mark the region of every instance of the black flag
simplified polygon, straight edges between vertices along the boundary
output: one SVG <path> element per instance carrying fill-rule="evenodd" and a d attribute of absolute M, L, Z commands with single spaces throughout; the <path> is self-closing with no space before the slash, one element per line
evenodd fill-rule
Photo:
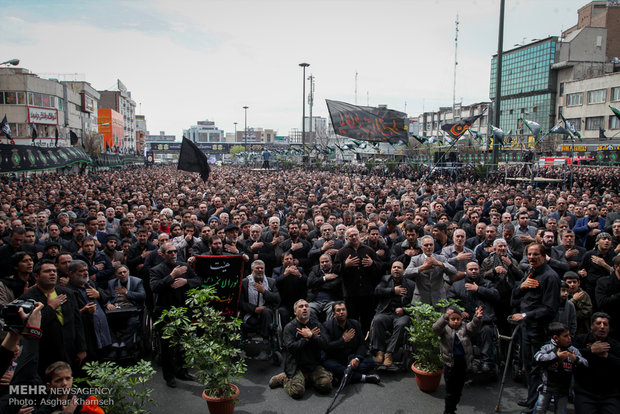
<path fill-rule="evenodd" d="M 178 162 L 177 169 L 192 172 L 198 172 L 203 180 L 203 181 L 207 181 L 210 173 L 210 169 L 206 155 L 197 147 L 195 143 L 184 137 L 183 139 Z"/>
<path fill-rule="evenodd" d="M 37 131 L 36 126 L 31 124 L 32 134 L 32 145 L 36 144 L 35 143 L 35 141 L 38 137 L 38 135 Z"/>
<path fill-rule="evenodd" d="M 12 139 L 11 134 L 11 129 L 9 125 L 7 119 L 7 117 L 6 114 L 0 124 L 0 127 L 2 134 L 6 136 L 8 140 L 11 140 Z"/>
<path fill-rule="evenodd" d="M 473 116 L 468 117 L 458 122 L 442 124 L 441 129 L 448 133 L 451 137 L 456 138 L 460 138 L 471 126 L 475 121 L 483 115 L 486 110 L 485 108 L 481 114 Z"/>
<path fill-rule="evenodd" d="M 405 113 L 384 108 L 378 108 L 366 106 L 360 106 L 338 101 L 326 100 L 327 105 L 335 132 L 336 134 L 356 139 L 375 142 L 387 142 L 394 144 L 401 142 L 408 144 L 408 126 Z"/>
<path fill-rule="evenodd" d="M 55 147 L 59 146 L 58 145 L 59 136 L 58 127 L 56 127 L 55 132 Z"/>
<path fill-rule="evenodd" d="M 72 146 L 73 146 L 77 145 L 78 141 L 78 137 L 76 133 L 72 131 L 70 131 L 70 142 Z"/>

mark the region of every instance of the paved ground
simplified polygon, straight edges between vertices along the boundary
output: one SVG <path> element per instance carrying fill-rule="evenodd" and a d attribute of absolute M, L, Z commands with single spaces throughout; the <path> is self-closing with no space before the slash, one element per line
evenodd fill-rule
<path fill-rule="evenodd" d="M 332 413 L 392 413 L 396 414 L 421 413 L 443 413 L 444 381 L 434 394 L 427 394 L 418 390 L 412 372 L 398 372 L 381 375 L 382 381 L 380 385 L 366 384 L 356 384 L 348 386 L 338 398 Z M 267 414 L 284 413 L 324 413 L 333 399 L 334 392 L 329 396 L 318 395 L 309 389 L 304 398 L 297 401 L 290 398 L 282 388 L 271 390 L 267 385 L 270 377 L 282 370 L 266 362 L 248 360 L 248 370 L 244 377 L 237 384 L 240 388 L 240 394 L 235 413 Z M 179 381 L 176 389 L 167 388 L 159 370 L 151 384 L 154 389 L 153 396 L 158 405 L 152 408 L 151 413 L 203 413 L 207 409 L 205 401 L 200 397 L 202 390 L 198 383 Z M 499 388 L 499 382 L 487 385 L 475 384 L 466 386 L 462 400 L 458 410 L 458 414 L 488 414 L 494 412 Z M 513 383 L 509 381 L 504 391 L 503 401 L 500 413 L 520 413 L 520 409 L 515 402 L 524 396 L 526 391 L 523 385 Z"/>

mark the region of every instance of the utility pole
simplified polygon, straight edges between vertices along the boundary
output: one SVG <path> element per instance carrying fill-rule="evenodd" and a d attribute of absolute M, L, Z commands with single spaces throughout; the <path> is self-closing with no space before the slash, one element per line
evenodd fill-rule
<path fill-rule="evenodd" d="M 455 99 L 456 94 L 456 90 L 457 68 L 458 63 L 457 59 L 458 37 L 459 29 L 459 25 L 458 12 L 457 14 L 455 24 L 456 25 L 455 38 L 455 45 L 454 68 L 453 91 L 453 117 L 455 120 L 456 116 L 455 111 L 456 97 Z"/>
<path fill-rule="evenodd" d="M 495 104 L 494 111 L 494 122 L 496 127 L 500 129 L 500 118 L 501 96 L 501 84 L 502 66 L 503 44 L 504 16 L 505 0 L 500 0 L 499 32 L 498 35 L 498 46 L 496 70 Z M 498 165 L 499 141 L 494 137 L 493 141 L 492 164 L 492 169 L 497 169 Z"/>
<path fill-rule="evenodd" d="M 313 126 L 312 109 L 313 105 L 314 83 L 314 77 L 312 74 L 307 78 L 310 82 L 310 88 L 308 96 L 309 114 L 309 138 L 310 144 L 313 144 L 314 142 L 312 134 Z"/>

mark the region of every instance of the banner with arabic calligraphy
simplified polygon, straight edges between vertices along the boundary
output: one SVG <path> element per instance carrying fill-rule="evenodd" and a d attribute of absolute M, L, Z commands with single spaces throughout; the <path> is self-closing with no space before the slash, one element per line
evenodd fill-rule
<path fill-rule="evenodd" d="M 402 142 L 408 142 L 408 136 L 407 134 L 408 124 L 405 113 L 385 108 L 378 108 L 366 106 L 358 106 L 338 101 L 326 100 L 332 123 L 334 129 L 337 134 L 348 137 L 361 140 L 377 142 L 389 142 L 393 143 Z"/>
<path fill-rule="evenodd" d="M 223 315 L 237 316 L 238 306 L 241 288 L 241 280 L 243 276 L 243 259 L 241 255 L 229 256 L 203 256 L 197 255 L 194 265 L 194 269 L 197 275 L 201 277 L 203 281 L 203 286 L 214 286 L 216 289 L 216 294 L 220 299 L 216 303 L 212 303 L 213 308 L 220 309 Z"/>
<path fill-rule="evenodd" d="M 91 164 L 91 159 L 82 148 L 72 147 L 62 147 L 52 148 L 32 146 L 0 144 L 0 173 L 45 170 L 62 168 L 77 163 L 82 163 Z"/>

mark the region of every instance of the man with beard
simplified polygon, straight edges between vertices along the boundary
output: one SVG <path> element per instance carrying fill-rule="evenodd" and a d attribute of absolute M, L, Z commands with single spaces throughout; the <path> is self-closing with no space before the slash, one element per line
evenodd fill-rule
<path fill-rule="evenodd" d="M 65 243 L 65 249 L 74 254 L 78 252 L 82 247 L 82 243 L 85 238 L 85 225 L 82 223 L 76 223 L 73 228 L 72 234 L 72 238 Z"/>
<path fill-rule="evenodd" d="M 291 222 L 288 226 L 288 230 L 289 238 L 283 241 L 280 246 L 283 252 L 290 252 L 293 257 L 295 265 L 302 267 L 306 271 L 311 268 L 311 262 L 308 258 L 308 254 L 312 246 L 307 240 L 304 240 L 299 237 L 299 222 Z"/>
<path fill-rule="evenodd" d="M 492 225 L 488 225 L 485 230 L 486 238 L 479 244 L 473 249 L 473 257 L 478 263 L 482 263 L 485 258 L 493 251 L 493 243 L 497 236 L 497 231 L 496 227 Z"/>
<path fill-rule="evenodd" d="M 349 314 L 354 319 L 360 319 L 364 333 L 368 331 L 374 314 L 371 306 L 373 299 L 372 294 L 381 277 L 381 270 L 374 250 L 367 246 L 361 244 L 359 237 L 359 231 L 355 228 L 350 228 L 345 231 L 348 242 L 335 256 L 333 272 L 338 274 L 342 277 L 345 300 Z"/>
<path fill-rule="evenodd" d="M 452 282 L 462 279 L 465 276 L 466 264 L 473 259 L 473 251 L 465 246 L 466 234 L 463 229 L 455 229 L 453 235 L 453 244 L 450 245 L 442 249 L 441 254 L 443 256 L 447 259 L 448 263 L 455 267 L 456 273 L 452 276 L 451 281 Z"/>
<path fill-rule="evenodd" d="M 342 299 L 342 281 L 338 274 L 333 272 L 332 267 L 332 260 L 330 254 L 324 254 L 320 256 L 318 265 L 314 266 L 308 278 L 308 295 L 311 317 L 319 321 L 330 320 L 333 316 L 333 307 L 334 301 L 338 301 Z"/>
<path fill-rule="evenodd" d="M 216 235 L 215 235 L 211 237 L 210 242 L 210 250 L 206 253 L 207 255 L 216 256 L 223 255 L 225 254 L 223 248 L 223 241 L 221 237 Z"/>
<path fill-rule="evenodd" d="M 81 260 L 74 260 L 69 264 L 68 269 L 70 281 L 67 287 L 73 291 L 80 311 L 81 321 L 83 325 L 87 347 L 87 353 L 92 360 L 98 360 L 102 358 L 112 343 L 110 332 L 106 316 L 104 311 L 104 307 L 109 298 L 103 289 L 96 288 L 89 282 L 89 267 L 87 263 Z"/>
<path fill-rule="evenodd" d="M 115 213 L 114 208 L 110 207 L 105 210 L 106 227 L 104 232 L 107 234 L 114 234 L 112 233 L 118 234 L 120 226 L 120 220 L 115 217 Z"/>
<path fill-rule="evenodd" d="M 405 240 L 399 243 L 395 243 L 392 247 L 390 257 L 390 262 L 400 261 L 406 268 L 409 264 L 411 257 L 415 256 L 421 253 L 421 250 L 418 245 L 418 234 L 420 230 L 417 226 L 410 224 L 405 227 Z"/>
<path fill-rule="evenodd" d="M 586 413 L 608 414 L 620 412 L 620 391 L 618 387 L 617 373 L 620 369 L 620 343 L 609 336 L 610 326 L 610 316 L 602 311 L 592 314 L 591 323 L 591 333 L 578 335 L 575 339 L 573 344 L 588 361 L 588 367 L 580 366 L 576 369 L 574 379 L 574 387 L 575 395 L 574 399 L 575 413 Z"/>
<path fill-rule="evenodd" d="M 103 253 L 96 251 L 94 238 L 86 237 L 82 244 L 81 254 L 75 254 L 73 258 L 81 260 L 87 263 L 89 276 L 91 281 L 96 284 L 98 288 L 106 289 L 109 278 L 114 274 L 114 268 L 108 258 Z"/>
<path fill-rule="evenodd" d="M 359 382 L 379 384 L 380 382 L 380 376 L 368 373 L 373 369 L 374 365 L 372 358 L 367 356 L 367 349 L 359 322 L 348 318 L 346 306 L 343 301 L 333 302 L 333 308 L 331 312 L 335 316 L 325 323 L 326 332 L 329 338 L 326 351 L 326 357 L 323 364 L 335 377 L 339 379 L 343 377 L 347 366 L 350 364 L 352 368 L 350 381 L 353 383 Z"/>
<path fill-rule="evenodd" d="M 269 359 L 271 350 L 268 348 L 271 331 L 273 329 L 274 317 L 276 310 L 280 302 L 280 296 L 274 279 L 270 277 L 265 277 L 265 264 L 260 260 L 256 260 L 251 264 L 252 273 L 246 278 L 242 280 L 241 290 L 239 303 L 240 317 L 247 326 L 253 329 L 257 329 L 263 340 L 263 347 L 269 350 L 262 349 L 257 358 L 260 360 L 265 360 Z"/>
<path fill-rule="evenodd" d="M 204 255 L 209 250 L 209 246 L 211 234 L 211 228 L 207 224 L 201 227 L 199 235 L 199 241 L 194 244 L 192 250 L 193 255 Z"/>
<path fill-rule="evenodd" d="M 244 244 L 238 240 L 239 229 L 237 225 L 232 224 L 228 224 L 225 228 L 225 237 L 223 241 L 223 248 L 226 253 L 233 255 L 241 255 L 246 264 L 249 260 L 249 255 Z"/>
<path fill-rule="evenodd" d="M 129 249 L 127 255 L 127 264 L 132 274 L 137 275 L 142 274 L 142 269 L 144 265 L 146 257 L 153 251 L 157 249 L 157 246 L 148 241 L 148 232 L 145 228 L 138 231 L 137 241 Z"/>
<path fill-rule="evenodd" d="M 283 386 L 288 395 L 295 399 L 301 399 L 304 395 L 307 380 L 311 383 L 317 392 L 324 394 L 330 394 L 332 387 L 332 374 L 321 365 L 321 353 L 326 348 L 329 339 L 323 326 L 318 322 L 310 318 L 309 304 L 304 299 L 300 299 L 294 304 L 295 318 L 284 328 L 283 337 L 284 347 L 287 351 L 283 372 L 271 378 L 269 382 L 270 389 Z"/>
<path fill-rule="evenodd" d="M 294 303 L 299 299 L 307 297 L 307 277 L 302 267 L 295 265 L 292 252 L 286 252 L 283 257 L 281 266 L 274 269 L 272 276 L 275 279 L 276 285 L 280 295 L 281 301 L 279 310 L 281 318 L 284 324 L 288 323 L 292 317 L 291 313 Z"/>
<path fill-rule="evenodd" d="M 61 286 L 57 286 L 57 274 L 54 262 L 43 260 L 35 265 L 33 272 L 36 282 L 35 286 L 24 293 L 19 299 L 32 299 L 45 305 L 41 312 L 41 330 L 46 333 L 41 337 L 39 359 L 39 374 L 43 379 L 45 368 L 55 361 L 63 361 L 73 364 L 77 368 L 86 355 L 86 348 L 85 337 L 78 306 L 75 296 L 71 290 Z"/>
<path fill-rule="evenodd" d="M 73 259 L 72 255 L 67 252 L 63 252 L 58 255 L 55 262 L 57 270 L 57 281 L 58 285 L 62 286 L 66 286 L 69 282 L 68 265 Z"/>
<path fill-rule="evenodd" d="M 421 240 L 422 253 L 416 256 L 412 257 L 410 263 L 404 272 L 404 276 L 416 282 L 413 300 L 431 305 L 436 307 L 438 301 L 446 297 L 446 291 L 444 287 L 444 283 L 450 281 L 452 276 L 456 273 L 455 267 L 448 263 L 446 257 L 434 253 L 434 239 L 430 236 L 424 236 Z"/>
<path fill-rule="evenodd" d="M 560 300 L 560 280 L 556 272 L 546 263 L 544 246 L 538 243 L 531 243 L 526 249 L 529 265 L 526 277 L 514 287 L 511 300 L 512 306 L 520 311 L 511 316 L 512 320 L 519 322 L 523 321 L 521 328 L 521 350 L 523 358 L 528 388 L 528 395 L 526 400 L 519 401 L 520 405 L 526 407 L 525 412 L 532 413 L 537 397 L 537 388 L 540 383 L 540 373 L 533 363 L 533 356 L 548 341 L 546 329 L 558 311 Z"/>
<path fill-rule="evenodd" d="M 267 274 L 271 274 L 274 265 L 275 257 L 274 250 L 272 245 L 261 240 L 261 228 L 259 224 L 250 225 L 249 234 L 249 238 L 244 240 L 246 249 L 249 253 L 250 261 L 250 265 L 256 260 L 262 260 L 265 264 L 265 270 Z"/>
<path fill-rule="evenodd" d="M 382 263 L 382 269 L 389 264 L 390 258 L 390 250 L 385 243 L 383 239 L 379 234 L 379 227 L 374 225 L 369 224 L 368 231 L 368 237 L 363 243 L 374 250 L 378 260 Z"/>
<path fill-rule="evenodd" d="M 556 211 L 548 215 L 548 218 L 554 218 L 558 221 L 563 220 L 567 221 L 571 228 L 575 226 L 576 222 L 576 216 L 568 210 L 568 206 L 566 198 L 561 197 L 556 200 Z"/>
<path fill-rule="evenodd" d="M 106 234 L 98 230 L 97 217 L 93 216 L 89 216 L 85 220 L 86 235 L 91 237 L 95 240 L 95 244 L 97 249 L 101 250 L 105 242 Z"/>
<path fill-rule="evenodd" d="M 125 258 L 123 252 L 116 249 L 118 244 L 118 237 L 113 234 L 106 236 L 104 246 L 102 252 L 105 254 L 112 264 L 115 267 L 123 263 Z"/>
<path fill-rule="evenodd" d="M 599 212 L 596 203 L 589 203 L 587 206 L 587 213 L 588 215 L 582 218 L 578 219 L 573 229 L 577 238 L 576 244 L 580 245 L 588 249 L 592 249 L 595 244 L 595 240 L 598 234 L 604 232 L 606 220 L 599 216 Z"/>
<path fill-rule="evenodd" d="M 598 280 L 596 288 L 596 301 L 600 310 L 607 313 L 611 318 L 611 320 L 620 320 L 620 256 L 615 256 L 613 260 L 613 270 L 609 276 L 603 277 Z M 617 340 L 620 338 L 620 333 L 617 328 L 611 330 L 611 337 Z"/>
<path fill-rule="evenodd" d="M 312 247 L 308 253 L 308 258 L 314 266 L 317 264 L 320 256 L 324 254 L 334 257 L 337 252 L 343 245 L 342 241 L 333 237 L 333 229 L 332 225 L 328 223 L 324 223 L 321 227 L 321 237 L 313 242 Z"/>
<path fill-rule="evenodd" d="M 179 252 L 183 260 L 187 261 L 193 254 L 193 246 L 201 240 L 194 236 L 195 231 L 195 226 L 190 222 L 184 224 L 183 229 L 183 234 L 175 237 L 172 240 L 172 242 L 175 246 Z"/>
<path fill-rule="evenodd" d="M 200 286 L 201 280 L 185 262 L 177 261 L 177 250 L 173 243 L 166 242 L 159 249 L 164 261 L 150 270 L 150 285 L 153 293 L 158 296 L 155 305 L 154 320 L 159 319 L 163 310 L 175 306 L 184 307 L 187 291 Z M 192 380 L 196 379 L 183 366 L 184 359 L 181 350 L 171 345 L 169 340 L 161 339 L 162 348 L 161 359 L 163 375 L 167 385 L 172 388 L 176 387 L 175 377 L 185 380 Z"/>
<path fill-rule="evenodd" d="M 372 322 L 373 329 L 371 342 L 372 350 L 375 354 L 374 362 L 389 368 L 393 364 L 392 354 L 402 345 L 403 337 L 406 327 L 410 322 L 410 318 L 405 309 L 411 302 L 415 286 L 414 282 L 403 277 L 404 267 L 402 262 L 396 261 L 391 266 L 391 274 L 384 277 L 374 290 L 374 294 L 378 302 L 375 315 Z M 392 331 L 388 339 L 387 330 Z"/>
<path fill-rule="evenodd" d="M 580 266 L 578 273 L 582 279 L 582 287 L 588 294 L 592 300 L 595 309 L 597 309 L 595 291 L 598 280 L 609 275 L 613 267 L 613 259 L 616 255 L 611 248 L 611 235 L 604 232 L 598 234 L 596 238 L 596 247 L 592 250 L 586 252 Z"/>
<path fill-rule="evenodd" d="M 482 371 L 488 373 L 494 372 L 493 351 L 495 332 L 494 324 L 495 320 L 495 307 L 500 301 L 500 292 L 494 287 L 492 282 L 480 277 L 480 266 L 473 261 L 466 264 L 466 274 L 465 278 L 453 283 L 449 290 L 447 295 L 448 299 L 457 299 L 468 315 L 474 315 L 478 307 L 482 307 L 483 311 L 483 319 L 481 328 L 472 338 L 472 343 L 479 346 L 482 358 Z"/>

